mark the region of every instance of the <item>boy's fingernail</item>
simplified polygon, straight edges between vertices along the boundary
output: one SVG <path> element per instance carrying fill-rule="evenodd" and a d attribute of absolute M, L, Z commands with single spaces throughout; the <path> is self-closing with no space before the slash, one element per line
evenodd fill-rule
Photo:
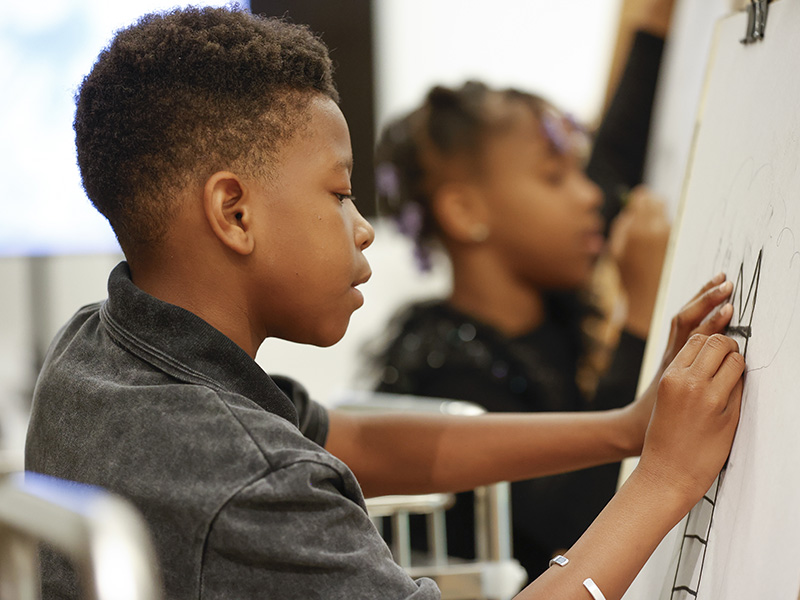
<path fill-rule="evenodd" d="M 725 277 L 725 273 L 724 272 L 720 272 L 712 278 L 711 282 L 715 284 L 721 283 L 723 281 Z"/>
<path fill-rule="evenodd" d="M 718 286 L 718 290 L 722 293 L 729 293 L 731 292 L 733 287 L 733 283 L 730 281 L 726 281 Z"/>
<path fill-rule="evenodd" d="M 719 313 L 721 318 L 727 318 L 732 316 L 733 309 L 733 305 L 729 302 L 721 306 Z"/>

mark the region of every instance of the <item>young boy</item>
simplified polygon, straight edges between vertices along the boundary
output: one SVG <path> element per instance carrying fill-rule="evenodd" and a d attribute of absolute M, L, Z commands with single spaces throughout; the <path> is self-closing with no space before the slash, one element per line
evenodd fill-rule
<path fill-rule="evenodd" d="M 338 106 L 327 50 L 306 29 L 228 9 L 189 9 L 145 17 L 118 35 L 97 61 L 78 94 L 75 127 L 79 162 L 87 195 L 112 224 L 127 259 L 110 274 L 108 301 L 81 309 L 54 340 L 37 385 L 26 451 L 27 469 L 102 486 L 133 500 L 151 526 L 168 598 L 438 598 L 433 581 L 413 581 L 396 564 L 366 514 L 362 495 L 466 489 L 503 479 L 514 480 L 614 461 L 643 451 L 639 467 L 587 534 L 568 552 L 569 566 L 551 570 L 519 594 L 519 598 L 587 598 L 582 581 L 591 576 L 610 598 L 619 597 L 656 544 L 706 490 L 727 456 L 738 418 L 743 363 L 733 340 L 716 334 L 730 318 L 730 285 L 717 276 L 676 318 L 662 378 L 654 411 L 656 384 L 631 407 L 605 413 L 489 416 L 485 418 L 345 416 L 323 410 L 294 382 L 267 377 L 253 359 L 267 335 L 324 346 L 338 341 L 363 299 L 356 287 L 371 275 L 362 251 L 372 243 L 373 229 L 355 210 L 349 179 L 352 163 L 348 130 Z M 61 563 L 45 556 L 45 597 L 77 597 L 76 586 Z M 678 353 L 692 329 L 700 332 Z"/>

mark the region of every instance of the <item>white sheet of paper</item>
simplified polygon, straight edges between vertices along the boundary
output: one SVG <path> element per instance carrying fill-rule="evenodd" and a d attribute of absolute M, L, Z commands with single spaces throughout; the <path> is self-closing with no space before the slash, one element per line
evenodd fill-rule
<path fill-rule="evenodd" d="M 722 20 L 717 28 L 695 141 L 662 294 L 653 348 L 664 348 L 670 317 L 714 274 L 723 270 L 736 284 L 733 325 L 739 327 L 737 338 L 743 351 L 746 345 L 747 372 L 741 419 L 734 446 L 718 491 L 711 491 L 715 503 L 709 521 L 707 544 L 685 545 L 683 522 L 659 550 L 660 559 L 650 561 L 625 599 L 676 600 L 695 597 L 699 600 L 794 599 L 800 588 L 800 402 L 800 163 L 800 1 L 778 0 L 771 3 L 764 41 L 743 46 L 746 18 L 743 13 Z M 665 573 L 663 555 L 672 553 Z"/>

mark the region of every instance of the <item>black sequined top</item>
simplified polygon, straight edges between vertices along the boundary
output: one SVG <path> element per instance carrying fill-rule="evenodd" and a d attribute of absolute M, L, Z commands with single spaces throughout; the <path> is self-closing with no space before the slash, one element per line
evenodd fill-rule
<path fill-rule="evenodd" d="M 381 355 L 383 368 L 378 391 L 458 399 L 474 402 L 493 412 L 530 412 L 598 410 L 623 406 L 634 398 L 645 341 L 623 332 L 610 368 L 601 380 L 594 398 L 584 398 L 574 380 L 581 348 L 564 324 L 551 319 L 526 335 L 510 338 L 439 300 L 413 304 L 395 319 L 399 331 Z M 561 475 L 514 483 L 512 488 L 514 555 L 528 571 L 532 579 L 547 567 L 547 562 L 554 552 L 570 547 L 585 530 L 614 494 L 618 475 L 618 463 Z M 458 503 L 447 514 L 448 547 L 450 555 L 474 558 L 472 502 L 470 494 L 459 494 Z M 414 524 L 413 539 L 424 540 L 424 526 Z"/>

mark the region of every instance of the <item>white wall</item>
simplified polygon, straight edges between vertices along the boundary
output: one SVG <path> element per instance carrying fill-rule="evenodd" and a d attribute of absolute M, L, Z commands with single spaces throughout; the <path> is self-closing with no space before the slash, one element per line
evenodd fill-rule
<path fill-rule="evenodd" d="M 438 83 L 456 85 L 470 78 L 482 80 L 492 85 L 504 87 L 513 86 L 540 93 L 562 108 L 571 112 L 584 121 L 592 121 L 597 117 L 602 104 L 615 39 L 620 0 L 435 0 L 379 0 L 376 4 L 377 103 L 379 120 L 405 111 L 418 104 L 428 89 Z"/>
<path fill-rule="evenodd" d="M 5 460 L 4 447 L 17 454 L 21 449 L 37 354 L 59 327 L 81 305 L 104 298 L 107 271 L 120 259 L 116 254 L 77 255 L 81 253 L 115 253 L 119 249 L 105 220 L 94 211 L 81 189 L 75 158 L 72 126 L 74 91 L 116 29 L 133 22 L 148 11 L 168 8 L 181 3 L 177 0 L 128 0 L 119 3 L 102 0 L 40 0 L 36 2 L 0 2 L 0 138 L 0 177 L 7 186 L 0 198 L 0 254 L 16 258 L 0 257 L 0 471 Z M 57 258 L 25 258 L 20 255 L 52 253 L 54 248 L 76 255 Z M 195 5 L 221 5 L 226 0 L 192 0 Z M 33 296 L 32 285 L 42 290 Z"/>
<path fill-rule="evenodd" d="M 112 254 L 88 256 L 32 257 L 10 257 L 0 258 L 0 374 L 0 464 L 4 462 L 3 451 L 11 452 L 15 458 L 21 454 L 36 364 L 52 338 L 64 322 L 81 306 L 103 299 L 106 295 L 106 275 L 122 257 Z"/>
<path fill-rule="evenodd" d="M 557 2 L 538 0 L 436 0 L 377 0 L 378 114 L 381 123 L 386 117 L 409 109 L 421 99 L 427 87 L 439 81 L 454 85 L 469 77 L 480 78 L 495 85 L 523 87 L 541 93 L 584 120 L 593 121 L 600 110 L 612 51 L 619 0 L 561 0 Z M 47 340 L 78 307 L 104 297 L 107 274 L 120 257 L 116 255 L 59 257 L 39 263 L 38 272 L 27 258 L 0 258 L 0 425 L 7 423 L 0 445 L 20 450 L 24 427 L 15 407 L 24 406 L 31 390 L 37 330 Z M 293 375 L 305 383 L 315 397 L 325 400 L 338 390 L 355 385 L 363 342 L 379 334 L 390 313 L 410 298 L 445 294 L 448 278 L 446 264 L 427 277 L 414 272 L 408 244 L 394 232 L 389 223 L 376 223 L 377 240 L 367 254 L 375 272 L 372 281 L 364 286 L 366 304 L 352 319 L 350 331 L 340 343 L 330 349 L 308 348 L 273 340 L 265 343 L 257 359 L 269 371 Z M 49 290 L 42 298 L 43 311 L 34 325 L 30 288 L 31 274 L 39 272 Z"/>

